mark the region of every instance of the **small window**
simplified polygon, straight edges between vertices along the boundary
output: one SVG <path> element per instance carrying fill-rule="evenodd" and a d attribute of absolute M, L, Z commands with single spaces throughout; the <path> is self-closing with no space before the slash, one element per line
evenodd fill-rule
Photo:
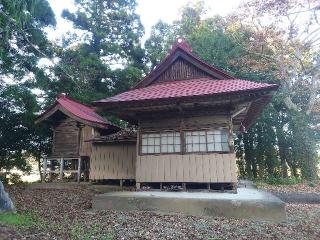
<path fill-rule="evenodd" d="M 144 154 L 167 153 L 177 153 L 181 152 L 181 145 L 180 132 L 164 132 L 162 133 L 154 133 L 142 134 L 141 139 L 141 153 Z"/>
<path fill-rule="evenodd" d="M 161 153 L 176 153 L 181 151 L 181 145 L 180 132 L 163 132 L 165 133 L 161 133 Z"/>
<path fill-rule="evenodd" d="M 142 134 L 141 141 L 142 141 L 141 146 L 141 153 L 147 154 L 148 153 L 160 153 L 160 134 L 158 133 L 153 133 L 151 134 Z"/>
<path fill-rule="evenodd" d="M 225 130 L 211 130 L 207 131 L 187 131 L 185 132 L 186 148 L 186 152 L 225 152 L 229 151 L 228 134 L 229 133 Z"/>

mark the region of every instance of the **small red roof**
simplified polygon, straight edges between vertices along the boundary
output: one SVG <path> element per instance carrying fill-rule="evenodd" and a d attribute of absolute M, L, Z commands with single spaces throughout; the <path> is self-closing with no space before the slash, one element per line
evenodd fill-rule
<path fill-rule="evenodd" d="M 83 120 L 90 123 L 94 123 L 98 125 L 99 127 L 104 128 L 108 128 L 111 126 L 117 127 L 111 123 L 101 116 L 96 113 L 94 108 L 93 107 L 82 104 L 71 98 L 66 96 L 65 94 L 60 94 L 57 99 L 55 103 L 51 106 L 37 118 L 36 122 L 39 122 L 50 116 L 55 112 L 58 110 L 62 111 L 67 114 L 71 117 L 73 116 L 81 120 Z"/>
<path fill-rule="evenodd" d="M 276 84 L 259 83 L 245 80 L 237 79 L 216 80 L 208 78 L 202 78 L 198 79 L 179 80 L 150 85 L 146 87 L 142 88 L 138 88 L 116 95 L 112 97 L 96 101 L 93 103 L 97 104 L 121 102 L 131 102 L 136 101 L 155 100 L 177 98 L 200 96 L 205 96 L 221 94 L 225 94 L 261 90 L 274 90 L 278 88 L 278 85 Z"/>

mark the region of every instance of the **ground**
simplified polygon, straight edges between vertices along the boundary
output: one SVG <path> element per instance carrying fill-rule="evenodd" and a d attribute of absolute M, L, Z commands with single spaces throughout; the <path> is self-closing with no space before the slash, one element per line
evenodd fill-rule
<path fill-rule="evenodd" d="M 287 204 L 288 220 L 282 223 L 278 223 L 207 217 L 197 217 L 178 215 L 163 215 L 147 212 L 132 212 L 128 213 L 108 211 L 91 211 L 91 200 L 96 191 L 82 187 L 77 187 L 70 189 L 34 189 L 27 186 L 17 186 L 7 188 L 19 212 L 9 221 L 0 221 L 0 239 L 102 239 L 106 240 L 117 239 L 239 239 L 320 239 L 320 204 Z M 16 222 L 14 217 L 21 218 Z"/>

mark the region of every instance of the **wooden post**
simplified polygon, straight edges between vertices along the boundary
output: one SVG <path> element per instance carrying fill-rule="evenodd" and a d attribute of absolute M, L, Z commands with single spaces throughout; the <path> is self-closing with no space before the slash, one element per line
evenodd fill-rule
<path fill-rule="evenodd" d="M 138 181 L 136 184 L 136 190 L 140 190 L 141 185 Z"/>
<path fill-rule="evenodd" d="M 123 186 L 123 180 L 121 179 L 119 184 L 120 184 L 121 189 Z"/>
<path fill-rule="evenodd" d="M 78 158 L 78 167 L 77 178 L 77 182 L 80 183 L 81 171 L 81 158 Z"/>
<path fill-rule="evenodd" d="M 210 183 L 207 183 L 207 188 L 210 192 L 211 188 Z"/>
<path fill-rule="evenodd" d="M 63 179 L 63 175 L 64 165 L 64 161 L 63 156 L 60 160 L 60 181 L 64 180 Z"/>
<path fill-rule="evenodd" d="M 160 183 L 160 188 L 161 192 L 163 188 L 163 183 L 161 181 Z"/>
<path fill-rule="evenodd" d="M 44 158 L 43 161 L 43 171 L 42 182 L 45 182 L 47 169 L 47 158 Z"/>

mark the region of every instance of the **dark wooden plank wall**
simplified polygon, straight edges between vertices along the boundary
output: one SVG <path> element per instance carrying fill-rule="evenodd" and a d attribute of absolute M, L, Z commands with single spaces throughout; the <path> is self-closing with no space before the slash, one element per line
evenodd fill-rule
<path fill-rule="evenodd" d="M 52 152 L 52 156 L 54 156 L 61 157 L 59 156 L 68 157 L 74 157 L 79 155 L 79 129 L 76 121 L 70 118 L 66 118 L 66 119 L 61 120 L 57 126 L 55 126 L 54 131 L 53 147 Z"/>
<path fill-rule="evenodd" d="M 178 58 L 172 65 L 157 78 L 154 82 L 162 82 L 174 80 L 181 80 L 195 78 L 207 77 L 211 77 L 205 72 L 186 61 L 181 58 Z"/>

